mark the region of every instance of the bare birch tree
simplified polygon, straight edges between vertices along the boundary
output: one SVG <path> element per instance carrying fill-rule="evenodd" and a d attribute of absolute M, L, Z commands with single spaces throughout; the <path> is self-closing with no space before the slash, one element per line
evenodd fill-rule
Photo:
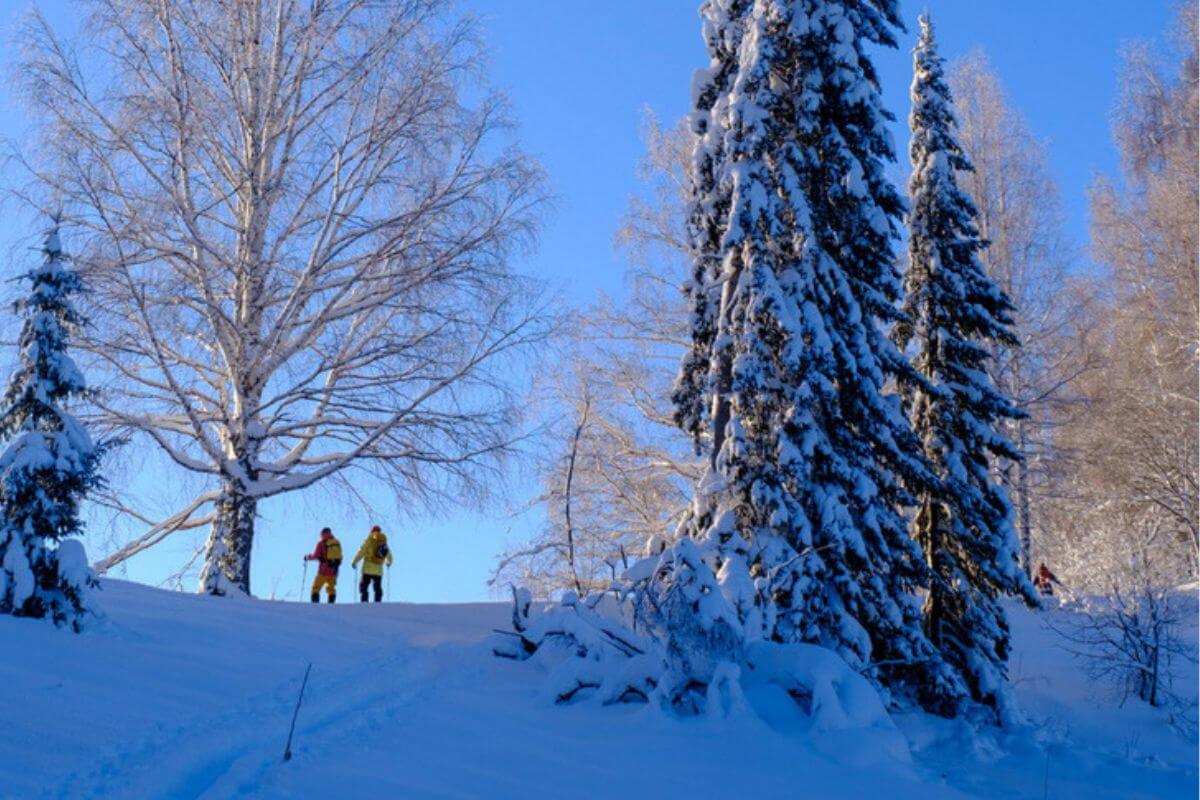
<path fill-rule="evenodd" d="M 1069 269 L 1073 255 L 1063 236 L 1061 201 L 1047 163 L 1045 145 L 1033 135 L 1022 115 L 1009 102 L 998 77 L 983 53 L 975 53 L 955 65 L 950 78 L 962 148 L 974 162 L 975 170 L 959 175 L 959 183 L 976 204 L 980 234 L 989 244 L 979 255 L 988 274 L 1016 305 L 1015 329 L 1022 346 L 996 351 L 989 367 L 994 384 L 1028 416 L 1007 423 L 1005 434 L 1026 458 L 1003 465 L 1002 472 L 1015 506 L 1023 569 L 1030 574 L 1034 531 L 1039 525 L 1040 504 L 1049 491 L 1058 460 L 1053 444 L 1053 429 L 1071 400 L 1071 384 L 1094 365 L 1089 349 L 1083 348 L 1078 328 L 1086 318 L 1078 295 L 1072 291 Z"/>
<path fill-rule="evenodd" d="M 107 372 L 102 415 L 205 484 L 199 496 L 98 565 L 103 570 L 178 529 L 210 524 L 199 588 L 207 593 L 248 592 L 256 510 L 264 498 L 366 473 L 411 503 L 477 491 L 517 436 L 516 411 L 501 366 L 512 372 L 509 357 L 545 333 L 532 288 L 509 269 L 510 254 L 530 236 L 541 193 L 539 171 L 507 142 L 502 101 L 486 90 L 472 23 L 456 18 L 444 0 L 96 0 L 88 5 L 78 52 L 36 14 L 30 21 L 20 73 L 26 95 L 42 123 L 46 148 L 25 158 L 36 182 L 30 201 L 64 206 L 68 223 L 90 234 L 80 254 L 95 303 L 88 347 Z"/>
<path fill-rule="evenodd" d="M 561 379 L 552 387 L 549 413 L 562 420 L 548 435 L 551 457 L 543 460 L 538 474 L 544 490 L 538 500 L 546 513 L 546 523 L 533 540 L 501 556 L 492 583 L 514 582 L 545 596 L 564 588 L 603 589 L 624 562 L 671 535 L 688 503 L 692 486 L 699 477 L 702 463 L 672 419 L 670 392 L 681 355 L 689 345 L 686 308 L 680 288 L 690 264 L 683 221 L 692 139 L 683 124 L 664 129 L 651 117 L 644 133 L 647 149 L 639 172 L 646 191 L 632 198 L 617 241 L 629 258 L 625 290 L 620 297 L 606 296 L 578 317 L 575 339 L 567 345 Z"/>
<path fill-rule="evenodd" d="M 1103 533 L 1116 538 L 1107 550 L 1122 552 L 1137 525 L 1154 530 L 1154 569 L 1170 583 L 1193 579 L 1197 572 L 1200 451 L 1200 374 L 1197 369 L 1200 284 L 1197 277 L 1200 224 L 1197 22 L 1196 7 L 1183 6 L 1172 32 L 1176 47 L 1138 43 L 1127 47 L 1114 120 L 1114 137 L 1121 156 L 1121 176 L 1098 179 L 1091 189 L 1093 248 L 1098 261 L 1107 268 L 1107 301 L 1097 312 L 1104 323 L 1094 345 L 1104 365 L 1080 384 L 1088 412 L 1065 427 L 1060 441 L 1079 454 L 1071 472 L 1073 495 L 1063 502 L 1060 514 L 1064 548 L 1100 551 L 1094 542 Z"/>
<path fill-rule="evenodd" d="M 1100 179 L 1092 189 L 1093 241 L 1098 259 L 1109 267 L 1114 282 L 1110 369 L 1103 387 L 1111 402 L 1125 412 L 1111 432 L 1118 457 L 1132 468 L 1127 487 L 1138 503 L 1150 505 L 1167 516 L 1178 537 L 1194 548 L 1199 547 L 1197 475 L 1200 443 L 1200 377 L 1197 373 L 1200 308 L 1198 253 L 1200 249 L 1200 180 L 1198 136 L 1197 9 L 1193 4 L 1182 5 L 1172 36 L 1178 61 L 1165 63 L 1161 53 L 1145 42 L 1130 45 L 1125 55 L 1120 97 L 1115 113 L 1114 135 L 1122 157 L 1121 180 Z"/>
<path fill-rule="evenodd" d="M 582 596 L 604 591 L 626 566 L 644 553 L 648 542 L 663 535 L 684 506 L 683 489 L 672 470 L 640 437 L 638 428 L 628 423 L 629 397 L 594 372 L 590 359 L 568 356 L 544 406 L 556 419 L 547 434 L 548 450 L 535 470 L 543 491 L 530 504 L 544 512 L 544 521 L 531 539 L 501 555 L 490 584 L 520 586 L 545 599 L 569 589 Z"/>

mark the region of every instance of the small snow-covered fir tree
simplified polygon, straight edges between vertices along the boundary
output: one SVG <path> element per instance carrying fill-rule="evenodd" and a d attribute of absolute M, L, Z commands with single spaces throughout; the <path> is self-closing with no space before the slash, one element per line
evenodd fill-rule
<path fill-rule="evenodd" d="M 911 161 L 908 268 L 904 307 L 906 317 L 893 330 L 900 348 L 914 347 L 914 366 L 928 381 L 906 395 L 912 424 L 939 479 L 923 493 L 913 527 L 932 575 L 924 607 L 925 632 L 948 664 L 960 674 L 972 700 L 1003 711 L 1006 664 L 1009 651 L 1009 631 L 998 596 L 1016 595 L 1036 604 L 1036 595 L 1018 565 L 1018 546 L 1012 524 L 1012 512 L 1004 487 L 993 478 L 992 458 L 1019 459 L 1020 455 L 997 429 L 1002 420 L 1019 417 L 1020 411 L 996 389 L 985 370 L 990 347 L 1017 347 L 1010 299 L 987 275 L 977 255 L 985 245 L 979 235 L 973 203 L 958 186 L 956 175 L 973 167 L 956 140 L 952 102 L 929 18 L 922 16 L 919 42 L 914 52 L 910 151 Z M 959 711 L 955 696 L 931 698 L 935 710 L 948 715 Z"/>
<path fill-rule="evenodd" d="M 81 290 L 81 279 L 64 257 L 56 225 L 45 240 L 42 265 L 23 276 L 30 284 L 29 294 L 15 305 L 24 320 L 19 342 L 20 363 L 7 388 L 0 417 L 0 432 L 9 442 L 0 459 L 0 613 L 53 619 L 56 624 L 80 630 L 88 610 L 88 591 L 97 585 L 77 536 L 82 532 L 79 502 L 99 481 L 96 468 L 101 453 L 82 424 L 64 409 L 70 401 L 88 395 L 84 378 L 66 351 L 71 331 L 82 323 L 71 302 L 71 295 Z"/>
<path fill-rule="evenodd" d="M 710 475 L 700 483 L 686 535 L 719 547 L 713 567 L 751 637 L 829 646 L 882 685 L 915 687 L 950 679 L 923 633 L 914 594 L 926 573 L 900 509 L 914 500 L 905 488 L 933 480 L 897 399 L 884 391 L 888 380 L 915 381 L 907 362 L 882 331 L 895 318 L 901 280 L 891 254 L 905 204 L 883 172 L 894 153 L 868 44 L 895 45 L 893 30 L 900 25 L 895 1 L 763 0 L 752 3 L 710 2 L 706 26 L 715 64 L 699 81 L 692 121 L 697 140 L 692 230 L 699 252 L 691 284 L 693 350 L 683 363 L 676 393 L 679 422 L 711 456 Z"/>

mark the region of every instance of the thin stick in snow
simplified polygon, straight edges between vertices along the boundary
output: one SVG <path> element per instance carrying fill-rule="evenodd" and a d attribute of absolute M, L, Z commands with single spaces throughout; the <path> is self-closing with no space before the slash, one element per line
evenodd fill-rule
<path fill-rule="evenodd" d="M 303 696 L 311 670 L 311 661 L 307 666 L 298 697 L 291 722 L 287 742 L 283 756 L 283 761 L 290 761 L 292 754 L 291 747 L 296 723 Z"/>

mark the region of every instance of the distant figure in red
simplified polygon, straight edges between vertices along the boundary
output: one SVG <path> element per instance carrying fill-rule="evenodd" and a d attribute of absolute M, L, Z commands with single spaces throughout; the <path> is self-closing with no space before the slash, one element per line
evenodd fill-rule
<path fill-rule="evenodd" d="M 342 559 L 342 552 L 340 542 L 334 537 L 330 528 L 326 527 L 321 531 L 319 540 L 313 553 L 305 556 L 305 561 L 319 561 L 318 572 L 312 587 L 311 602 L 318 603 L 322 587 L 326 589 L 329 603 L 336 603 L 336 583 L 338 572 Z"/>
<path fill-rule="evenodd" d="M 1034 578 L 1034 586 L 1041 595 L 1046 597 L 1053 596 L 1054 592 L 1053 587 L 1054 584 L 1061 586 L 1061 582 L 1048 568 L 1043 561 L 1038 568 Z"/>

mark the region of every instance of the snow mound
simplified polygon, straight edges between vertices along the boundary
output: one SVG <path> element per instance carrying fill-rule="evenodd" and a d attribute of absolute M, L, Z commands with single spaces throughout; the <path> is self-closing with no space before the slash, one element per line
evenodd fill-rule
<path fill-rule="evenodd" d="M 750 646 L 746 655 L 750 685 L 765 683 L 779 686 L 790 696 L 798 699 L 811 718 L 810 731 L 814 733 L 865 728 L 895 729 L 876 689 L 863 677 L 851 669 L 835 652 L 814 645 L 800 644 L 783 645 L 758 641 Z"/>

